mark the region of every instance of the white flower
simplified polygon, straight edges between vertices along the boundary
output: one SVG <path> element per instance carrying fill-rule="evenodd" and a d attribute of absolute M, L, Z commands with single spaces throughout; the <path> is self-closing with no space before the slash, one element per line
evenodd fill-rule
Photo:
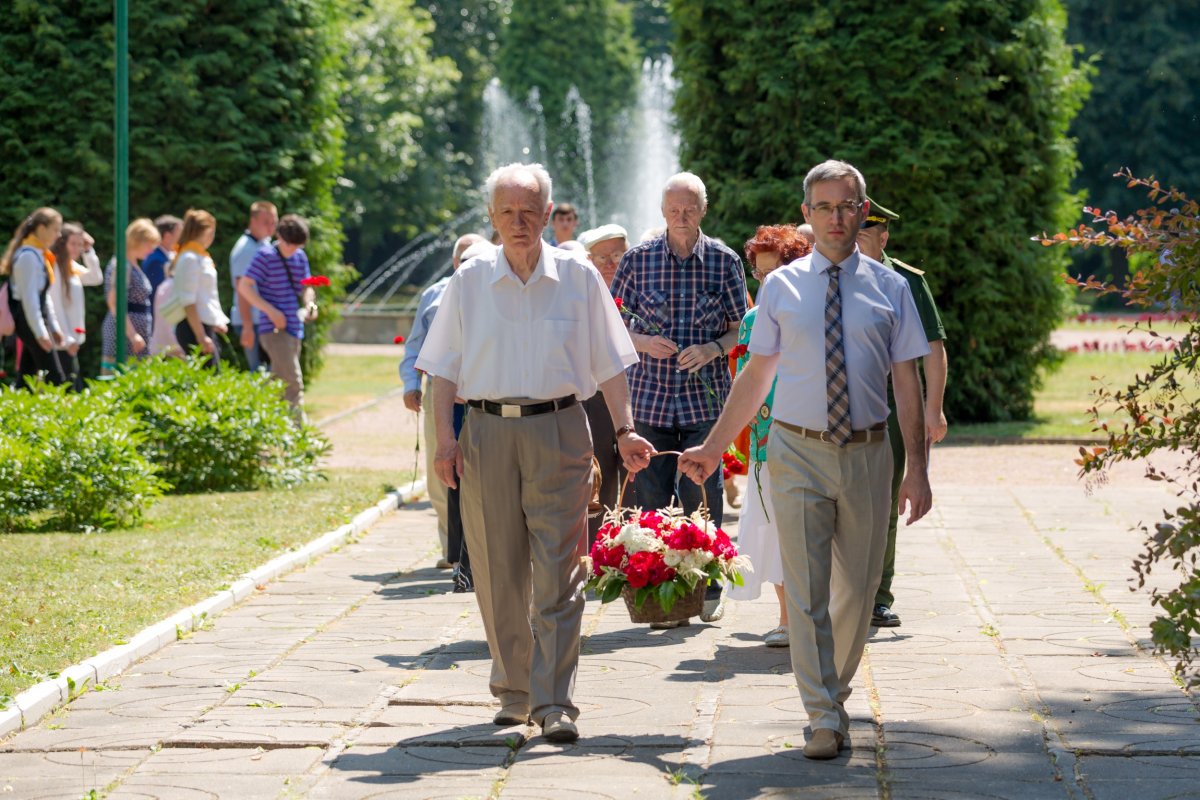
<path fill-rule="evenodd" d="M 624 547 L 626 552 L 631 555 L 640 552 L 660 552 L 665 549 L 665 545 L 652 530 L 631 522 L 623 526 L 618 534 L 613 540 L 613 546 L 619 545 Z"/>

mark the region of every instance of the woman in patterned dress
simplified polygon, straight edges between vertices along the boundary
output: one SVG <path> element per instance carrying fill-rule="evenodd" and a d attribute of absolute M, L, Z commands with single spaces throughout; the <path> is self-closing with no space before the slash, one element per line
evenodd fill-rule
<path fill-rule="evenodd" d="M 764 643 L 771 647 L 788 647 L 787 614 L 783 590 L 783 573 L 775 515 L 771 504 L 769 475 L 766 463 L 766 453 L 774 391 L 774 384 L 759 412 L 750 424 L 748 487 L 739 524 L 738 547 L 742 554 L 749 556 L 754 567 L 752 572 L 743 574 L 744 586 L 730 588 L 730 598 L 736 600 L 753 600 L 758 598 L 763 583 L 774 584 L 779 606 L 779 625 L 764 636 Z M 753 277 L 761 282 L 771 271 L 811 253 L 811 245 L 793 225 L 759 226 L 754 237 L 746 242 L 745 249 L 747 260 L 753 268 Z M 748 345 L 758 308 L 751 308 L 740 325 L 738 345 Z M 750 356 L 743 352 L 737 364 L 740 371 Z"/>
<path fill-rule="evenodd" d="M 139 218 L 130 223 L 126 230 L 126 296 L 124 300 L 127 309 L 125 326 L 127 357 L 140 360 L 149 357 L 148 345 L 152 329 L 151 283 L 139 266 L 140 261 L 150 254 L 159 244 L 161 237 L 154 223 L 149 218 Z M 116 269 L 115 256 L 107 265 L 105 272 L 105 288 L 108 310 L 102 324 L 102 374 L 113 374 L 116 358 Z"/>

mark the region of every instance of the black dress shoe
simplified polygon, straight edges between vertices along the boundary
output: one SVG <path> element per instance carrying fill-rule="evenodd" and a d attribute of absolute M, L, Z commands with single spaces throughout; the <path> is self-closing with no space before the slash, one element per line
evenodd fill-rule
<path fill-rule="evenodd" d="M 871 624 L 876 627 L 884 628 L 899 627 L 901 624 L 901 619 L 888 606 L 881 604 L 876 604 L 873 609 L 872 620 Z"/>

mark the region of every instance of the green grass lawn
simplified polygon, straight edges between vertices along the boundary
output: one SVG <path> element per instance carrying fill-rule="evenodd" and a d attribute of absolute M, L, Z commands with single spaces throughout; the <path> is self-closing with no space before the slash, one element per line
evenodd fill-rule
<path fill-rule="evenodd" d="M 1093 378 L 1102 378 L 1109 386 L 1122 387 L 1130 383 L 1137 373 L 1146 371 L 1162 354 L 1135 352 L 1081 352 L 1065 354 L 1061 367 L 1045 377 L 1043 387 L 1035 396 L 1035 419 L 1028 421 L 961 425 L 951 424 L 947 439 L 995 438 L 1039 439 L 1044 438 L 1103 438 L 1092 431 L 1093 424 L 1086 410 L 1094 404 L 1093 393 L 1098 384 Z M 951 380 L 954 366 L 951 362 Z"/>
<path fill-rule="evenodd" d="M 343 356 L 331 357 L 327 355 L 322 370 L 305 392 L 305 409 L 310 419 L 317 421 L 369 401 L 391 390 L 401 388 L 398 370 L 402 349 L 398 347 L 396 356 Z"/>
<path fill-rule="evenodd" d="M 0 534 L 0 587 L 5 597 L 0 622 L 0 708 L 18 692 L 62 669 L 128 639 L 143 628 L 213 594 L 240 575 L 347 522 L 383 496 L 385 479 L 408 479 L 391 473 L 346 470 L 330 472 L 328 481 L 318 481 L 295 489 L 166 497 L 154 504 L 138 527 L 91 534 L 56 532 Z"/>

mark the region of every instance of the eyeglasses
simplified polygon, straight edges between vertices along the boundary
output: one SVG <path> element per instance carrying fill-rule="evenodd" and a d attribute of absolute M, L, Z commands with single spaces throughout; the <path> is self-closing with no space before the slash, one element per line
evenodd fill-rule
<path fill-rule="evenodd" d="M 862 211 L 864 204 L 863 202 L 852 203 L 848 202 L 838 204 L 820 203 L 815 205 L 810 208 L 811 213 L 816 217 L 825 218 L 831 218 L 836 212 L 842 217 L 854 217 Z"/>

